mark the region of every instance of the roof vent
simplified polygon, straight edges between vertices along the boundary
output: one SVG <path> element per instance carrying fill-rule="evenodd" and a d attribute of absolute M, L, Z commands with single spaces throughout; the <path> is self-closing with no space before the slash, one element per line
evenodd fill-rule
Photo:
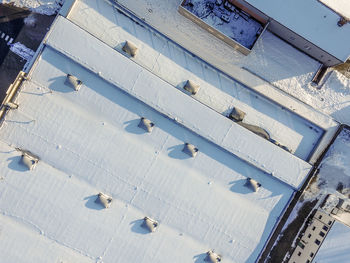
<path fill-rule="evenodd" d="M 147 229 L 151 232 L 154 232 L 159 225 L 159 223 L 155 220 L 148 217 L 145 217 L 143 222 L 142 226 Z"/>
<path fill-rule="evenodd" d="M 189 92 L 193 95 L 194 95 L 199 91 L 200 87 L 200 85 L 193 82 L 194 81 L 188 80 L 187 79 L 186 85 L 185 83 L 184 89 Z"/>
<path fill-rule="evenodd" d="M 233 120 L 234 121 L 242 121 L 244 118 L 246 114 L 246 113 L 235 107 L 234 107 L 232 111 L 229 115 L 229 118 Z"/>
<path fill-rule="evenodd" d="M 192 157 L 195 157 L 196 156 L 198 152 L 198 147 L 197 149 L 194 145 L 187 143 L 186 142 L 182 151 Z"/>
<path fill-rule="evenodd" d="M 153 123 L 149 120 L 143 117 L 142 117 L 139 124 L 138 123 L 138 127 L 142 128 L 143 129 L 149 133 L 151 133 L 152 130 L 154 126 L 154 123 Z"/>
<path fill-rule="evenodd" d="M 15 103 L 11 102 L 8 102 L 4 105 L 9 109 L 17 109 L 19 105 Z"/>
<path fill-rule="evenodd" d="M 255 180 L 251 178 L 247 178 L 246 184 L 245 185 L 255 192 L 257 192 L 261 186 L 262 185 Z"/>
<path fill-rule="evenodd" d="M 344 17 L 340 17 L 339 21 L 337 23 L 338 26 L 341 27 L 350 21 L 348 20 Z"/>
<path fill-rule="evenodd" d="M 65 85 L 66 85 L 72 88 L 77 91 L 79 90 L 82 83 L 83 82 L 76 77 L 72 75 L 68 74 L 67 75 L 67 79 L 66 77 Z"/>
<path fill-rule="evenodd" d="M 221 256 L 214 252 L 214 250 L 209 250 L 207 253 L 207 257 L 206 261 L 208 261 L 212 263 L 216 263 L 221 262 Z"/>
<path fill-rule="evenodd" d="M 101 192 L 98 195 L 97 199 L 95 201 L 96 203 L 100 203 L 104 208 L 106 208 L 110 207 L 112 201 L 112 197 L 109 196 Z"/>
<path fill-rule="evenodd" d="M 22 164 L 24 164 L 29 170 L 33 170 L 38 162 L 39 160 L 39 158 L 30 152 L 28 151 L 22 151 L 22 156 L 21 160 Z"/>
<path fill-rule="evenodd" d="M 138 49 L 136 45 L 128 41 L 126 41 L 122 49 L 122 50 L 128 54 L 132 57 L 135 57 L 138 51 Z"/>

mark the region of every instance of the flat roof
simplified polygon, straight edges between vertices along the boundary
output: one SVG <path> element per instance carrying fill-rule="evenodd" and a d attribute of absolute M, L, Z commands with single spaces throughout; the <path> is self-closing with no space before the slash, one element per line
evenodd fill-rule
<path fill-rule="evenodd" d="M 163 114 L 179 123 L 195 133 L 266 172 L 297 189 L 302 185 L 312 166 L 281 148 L 256 135 L 194 99 L 190 96 L 176 89 L 171 85 L 105 44 L 68 20 L 59 17 L 53 26 L 46 44 L 64 54 L 77 63 L 100 75 L 107 81 L 123 90 Z M 115 74 L 115 68 L 118 68 L 118 75 Z M 103 56 L 104 60 L 95 59 Z M 72 42 L 65 41 L 68 37 Z M 237 137 L 242 138 L 237 141 Z"/>
<path fill-rule="evenodd" d="M 340 60 L 344 61 L 350 57 L 350 24 L 347 24 L 342 27 L 337 26 L 340 16 L 317 0 L 288 0 L 284 1 L 274 0 L 243 0 L 245 1 L 281 24 L 290 29 L 304 38 Z"/>
<path fill-rule="evenodd" d="M 350 20 L 350 2 L 347 0 L 319 0 L 319 1 L 327 6 L 332 9 L 332 10 L 345 18 Z"/>
<path fill-rule="evenodd" d="M 257 125 L 267 131 L 271 138 L 288 147 L 294 155 L 304 160 L 313 152 L 315 146 L 324 134 L 322 128 L 299 116 L 286 108 L 247 88 L 237 81 L 221 73 L 215 68 L 192 54 L 157 32 L 148 25 L 139 21 L 135 24 L 132 18 L 108 2 L 77 1 L 68 16 L 71 21 L 108 45 L 122 53 L 122 44 L 127 40 L 132 41 L 142 51 L 132 60 L 136 63 L 184 93 L 183 83 L 190 79 L 200 85 L 200 90 L 193 98 L 226 117 L 233 106 L 243 110 L 246 114 L 244 121 L 250 124 Z"/>
<path fill-rule="evenodd" d="M 1 172 L 0 197 L 1 223 L 6 226 L 6 239 L 0 238 L 0 254 L 5 258 L 16 258 L 19 249 L 27 254 L 15 262 L 33 261 L 46 243 L 51 242 L 54 252 L 48 250 L 41 259 L 44 263 L 53 258 L 61 261 L 71 256 L 80 262 L 114 262 L 116 257 L 122 262 L 184 262 L 204 259 L 206 250 L 213 249 L 223 256 L 225 262 L 255 262 L 297 186 L 304 180 L 311 166 L 305 162 L 231 122 L 225 117 L 180 91 L 63 17 L 58 17 L 48 35 L 43 49 L 22 86 L 16 101 L 20 108 L 8 112 L 1 128 L 0 139 Z M 28 172 L 21 162 L 21 153 L 18 148 L 31 151 L 41 158 L 34 170 Z M 159 221 L 160 225 L 156 233 L 147 234 L 141 226 L 143 216 L 149 216 Z M 95 202 L 96 194 L 101 191 L 112 196 L 114 201 L 109 209 L 103 210 Z M 84 82 L 78 92 L 65 85 L 66 73 L 76 76 Z M 152 133 L 148 134 L 137 126 L 141 117 L 146 117 L 156 123 Z M 195 158 L 189 158 L 182 150 L 185 141 L 193 144 L 200 150 Z M 255 179 L 262 185 L 257 193 L 244 186 L 248 177 Z M 19 238 L 28 236 L 32 242 L 16 242 Z M 274 171 L 273 176 L 265 171 Z"/>

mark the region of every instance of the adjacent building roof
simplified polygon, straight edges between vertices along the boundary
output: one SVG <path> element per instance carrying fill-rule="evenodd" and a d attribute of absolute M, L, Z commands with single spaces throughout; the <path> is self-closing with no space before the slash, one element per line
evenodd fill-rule
<path fill-rule="evenodd" d="M 323 3 L 337 13 L 347 19 L 350 19 L 350 2 L 346 0 L 318 0 Z"/>
<path fill-rule="evenodd" d="M 340 18 L 339 15 L 317 0 L 288 0 L 282 2 L 278 0 L 267 0 L 263 1 L 259 0 L 243 0 L 260 10 L 265 14 L 319 47 L 340 60 L 345 61 L 350 55 L 350 25 L 348 24 L 340 28 L 337 24 Z"/>

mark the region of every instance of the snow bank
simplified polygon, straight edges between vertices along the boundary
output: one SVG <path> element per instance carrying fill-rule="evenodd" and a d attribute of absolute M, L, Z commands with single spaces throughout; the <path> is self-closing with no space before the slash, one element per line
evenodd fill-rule
<path fill-rule="evenodd" d="M 325 77 L 325 82 L 320 88 L 316 88 L 310 85 L 304 84 L 296 77 L 273 82 L 273 84 L 317 109 L 329 115 L 330 115 L 341 123 L 350 124 L 350 80 L 340 73 L 331 70 Z"/>

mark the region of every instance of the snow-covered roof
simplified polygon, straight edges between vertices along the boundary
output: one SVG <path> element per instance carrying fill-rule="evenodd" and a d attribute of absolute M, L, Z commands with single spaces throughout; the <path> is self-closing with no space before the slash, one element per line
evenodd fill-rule
<path fill-rule="evenodd" d="M 327 235 L 325 240 L 322 244 L 320 248 L 313 261 L 313 262 L 318 263 L 326 263 L 330 262 L 345 263 L 349 262 L 350 254 L 350 244 L 349 240 L 350 232 L 350 228 L 343 224 L 336 221 Z"/>
<path fill-rule="evenodd" d="M 290 0 L 286 1 L 272 0 L 267 0 L 263 1 L 259 0 L 244 0 L 249 4 L 260 10 L 267 15 L 281 24 L 285 26 L 306 39 L 340 60 L 345 61 L 350 55 L 350 25 L 345 25 L 342 27 L 338 27 L 337 23 L 341 17 L 317 0 Z M 347 6 L 343 6 L 344 11 Z"/>
<path fill-rule="evenodd" d="M 281 213 L 294 192 L 292 187 L 274 178 L 196 134 L 147 105 L 148 101 L 141 101 L 117 87 L 135 83 L 133 63 L 97 40 L 91 42 L 91 36 L 63 18 L 59 18 L 53 27 L 46 46 L 34 66 L 17 99 L 18 110 L 9 112 L 1 130 L 1 173 L 4 178 L 0 185 L 0 207 L 6 224 L 12 226 L 7 232 L 9 236 L 5 241 L 12 245 L 23 229 L 43 246 L 50 239 L 61 251 L 69 248 L 71 253 L 89 260 L 101 257 L 104 262 L 114 262 L 116 256 L 122 262 L 182 262 L 201 259 L 207 250 L 213 248 L 223 256 L 226 262 L 253 262 L 260 252 Z M 28 256 L 17 261 L 33 259 L 36 254 L 35 243 L 20 242 L 17 246 L 1 246 L 2 254 L 15 258 L 18 247 L 26 249 Z M 30 171 L 20 163 L 20 152 L 14 148 L 27 149 L 39 156 L 40 160 L 34 170 Z M 151 216 L 161 223 L 156 233 L 146 234 L 140 226 L 143 216 Z M 94 201 L 101 190 L 114 198 L 111 207 L 103 211 Z M 83 83 L 78 92 L 64 84 L 67 72 L 77 76 Z M 200 148 L 196 158 L 190 158 L 182 152 L 183 144 L 188 141 Z M 141 116 L 146 116 L 156 124 L 151 134 L 138 127 Z M 247 176 L 257 179 L 263 185 L 256 194 L 244 186 Z M 139 70 L 138 74 L 143 88 L 163 89 L 164 87 L 149 85 L 151 79 L 141 76 L 148 73 Z M 95 61 L 95 68 L 91 68 L 87 57 L 79 57 L 78 49 Z M 109 65 L 97 74 L 92 70 L 99 70 L 98 60 Z M 52 254 L 48 250 L 47 257 L 56 257 L 56 252 Z M 66 257 L 57 253 L 60 260 Z M 48 259 L 43 257 L 39 261 L 44 262 Z M 73 41 L 68 42 L 64 35 Z M 133 88 L 138 91 L 138 84 Z M 175 94 L 172 99 L 177 101 Z M 114 60 L 116 56 L 121 60 Z"/>
<path fill-rule="evenodd" d="M 272 136 L 291 149 L 297 157 L 304 159 L 311 145 L 317 148 L 309 161 L 313 164 L 318 159 L 333 137 L 339 124 L 327 115 L 302 102 L 326 101 L 328 97 L 315 98 L 314 89 L 309 89 L 308 85 L 319 65 L 316 61 L 291 46 L 277 37 L 266 31 L 255 47 L 254 51 L 247 57 L 231 49 L 226 44 L 202 29 L 178 12 L 179 3 L 159 0 L 150 0 L 146 3 L 142 0 L 119 0 L 117 4 L 113 1 L 107 1 L 117 6 L 118 10 L 113 12 L 107 11 L 112 9 L 101 2 L 93 2 L 78 1 L 70 14 L 71 20 L 112 47 L 118 48 L 122 39 L 135 37 L 146 50 L 147 58 L 140 59 L 136 57 L 134 61 L 142 65 L 175 86 L 178 80 L 188 76 L 194 76 L 204 81 L 209 89 L 196 95 L 195 98 L 216 110 L 225 114 L 228 106 L 244 102 L 236 106 L 245 111 L 247 105 L 253 108 L 253 114 L 248 114 L 245 118 L 257 117 L 249 121 L 266 129 Z M 302 119 L 314 124 L 310 126 L 310 135 L 320 134 L 315 127 L 320 127 L 325 131 L 319 144 L 315 143 L 317 136 L 312 139 L 306 135 L 306 131 Z M 272 130 L 265 123 L 265 118 L 277 120 L 283 124 L 274 123 L 276 128 Z M 260 104 L 265 99 L 276 102 L 267 112 L 266 103 Z M 165 74 L 168 67 L 177 67 L 172 74 Z M 130 19 L 126 19 L 121 14 L 125 13 L 125 9 L 129 10 Z M 341 96 L 343 104 L 336 104 L 346 108 L 346 96 Z M 145 32 L 149 24 L 158 31 Z M 162 33 L 169 41 L 160 41 Z M 137 23 L 134 29 L 130 22 L 134 19 Z M 284 117 L 280 116 L 281 109 L 286 111 Z M 304 88 L 313 96 L 305 95 Z M 173 41 L 182 46 L 182 51 Z M 292 94 L 301 100 L 296 99 L 288 94 Z M 208 62 L 203 64 L 200 58 Z M 296 115 L 302 118 L 298 122 Z M 147 55 L 152 53 L 152 59 Z M 333 84 L 339 86 L 339 82 Z M 282 106 L 276 109 L 276 105 Z M 304 139 L 300 140 L 300 134 Z M 324 107 L 320 104 L 319 109 Z M 294 115 L 293 120 L 289 118 Z"/>
<path fill-rule="evenodd" d="M 1 170 L 0 191 L 1 226 L 5 226 L 6 239 L 0 238 L 0 254 L 8 261 L 25 262 L 30 261 L 43 262 L 73 258 L 78 262 L 114 262 L 116 257 L 121 262 L 201 262 L 210 248 L 222 255 L 224 262 L 255 262 L 294 192 L 303 183 L 311 168 L 307 162 L 252 133 L 228 119 L 215 109 L 176 88 L 170 81 L 163 79 L 165 72 L 157 74 L 135 59 L 154 60 L 154 67 L 167 64 L 161 62 L 162 54 L 156 60 L 146 45 L 141 45 L 134 60 L 121 53 L 121 44 L 114 48 L 103 42 L 108 32 L 101 32 L 97 38 L 66 18 L 58 17 L 50 31 L 40 54 L 23 84 L 16 100 L 20 108 L 8 112 L 1 128 L 0 139 Z M 36 167 L 30 171 L 22 164 L 20 149 L 27 150 L 40 157 Z M 145 215 L 159 221 L 159 226 L 154 233 L 147 233 L 141 226 Z M 73 20 L 74 13 L 92 13 L 107 2 L 96 0 L 100 7 L 80 8 L 77 0 L 69 18 Z M 95 201 L 99 192 L 105 193 L 113 199 L 110 208 L 102 209 Z M 287 130 L 293 132 L 299 117 L 288 112 L 278 117 L 288 116 Z M 185 143 L 190 143 L 199 149 L 194 159 L 182 151 Z M 150 133 L 139 127 L 141 116 L 151 120 L 154 125 Z M 129 18 L 124 30 L 134 30 L 141 39 L 146 36 Z M 245 185 L 248 177 L 262 184 L 255 193 Z M 72 88 L 65 84 L 68 73 L 83 82 Z M 254 102 L 263 109 L 276 107 L 265 99 Z M 102 13 L 109 19 L 124 19 L 115 15 L 113 7 Z M 169 65 L 160 69 L 176 76 L 181 76 L 176 67 L 169 71 Z M 103 21 L 86 15 L 86 22 L 105 25 Z M 187 68 L 189 72 L 197 70 L 196 60 L 189 60 L 194 65 Z M 198 93 L 208 90 L 204 81 Z M 18 249 L 24 252 L 27 257 L 18 258 Z M 51 248 L 41 252 L 48 242 Z M 319 139 L 313 134 L 313 144 Z M 252 101 L 250 93 L 243 93 Z M 300 133 L 304 136 L 305 129 L 301 128 Z M 270 120 L 273 125 L 282 125 Z M 24 242 L 25 237 L 33 242 Z M 263 116 L 267 125 L 269 119 Z"/>

